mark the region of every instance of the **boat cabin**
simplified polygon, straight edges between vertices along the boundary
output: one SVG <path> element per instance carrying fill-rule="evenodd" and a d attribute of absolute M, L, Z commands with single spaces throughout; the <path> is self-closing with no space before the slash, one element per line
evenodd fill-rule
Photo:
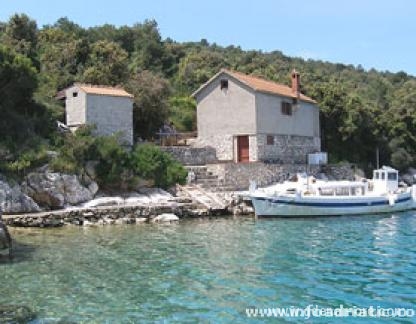
<path fill-rule="evenodd" d="M 383 193 L 394 192 L 398 190 L 398 171 L 390 167 L 384 166 L 381 168 L 373 171 L 373 190 L 378 193 Z"/>
<path fill-rule="evenodd" d="M 323 183 L 312 186 L 314 194 L 321 196 L 362 196 L 366 194 L 368 190 L 368 182 L 360 182 L 356 181 L 356 182 L 339 181 L 335 182 Z"/>

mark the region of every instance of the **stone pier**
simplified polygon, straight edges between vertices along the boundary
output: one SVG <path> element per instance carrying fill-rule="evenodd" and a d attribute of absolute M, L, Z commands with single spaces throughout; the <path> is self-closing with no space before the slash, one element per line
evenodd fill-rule
<path fill-rule="evenodd" d="M 10 226 L 23 227 L 57 227 L 67 225 L 75 225 L 82 226 L 115 224 L 130 224 L 146 222 L 150 222 L 160 214 L 169 213 L 174 214 L 180 218 L 184 218 L 207 217 L 215 214 L 209 209 L 194 208 L 196 207 L 189 204 L 177 204 L 155 205 L 141 205 L 111 206 L 79 209 L 52 211 L 28 214 L 10 215 L 3 215 L 3 219 L 4 223 Z"/>

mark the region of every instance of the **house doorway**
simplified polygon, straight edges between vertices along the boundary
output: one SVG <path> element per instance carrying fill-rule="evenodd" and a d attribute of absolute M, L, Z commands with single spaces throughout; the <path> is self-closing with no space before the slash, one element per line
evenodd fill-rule
<path fill-rule="evenodd" d="M 249 162 L 249 137 L 247 136 L 237 136 L 237 162 Z"/>

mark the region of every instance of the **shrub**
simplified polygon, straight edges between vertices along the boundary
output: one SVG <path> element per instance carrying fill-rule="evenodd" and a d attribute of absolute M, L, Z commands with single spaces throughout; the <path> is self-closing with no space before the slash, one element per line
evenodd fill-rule
<path fill-rule="evenodd" d="M 103 186 L 109 188 L 116 188 L 127 189 L 133 185 L 135 178 L 129 167 L 129 155 L 127 151 L 119 145 L 118 137 L 114 136 L 109 136 L 107 137 L 97 137 L 95 141 L 96 160 L 98 160 L 98 164 L 96 170 L 99 183 Z"/>
<path fill-rule="evenodd" d="M 147 180 L 153 180 L 154 185 L 165 189 L 177 183 L 185 183 L 187 172 L 180 163 L 175 160 L 167 153 L 162 151 L 154 145 L 148 144 L 142 144 L 135 147 L 130 156 L 130 164 L 132 169 L 135 174 Z"/>
<path fill-rule="evenodd" d="M 0 171 L 10 176 L 20 178 L 24 176 L 31 170 L 41 166 L 48 162 L 49 158 L 46 144 L 41 142 L 37 137 L 29 139 L 20 147 L 13 147 L 10 149 L 4 146 L 0 145 L 0 151 L 6 153 L 4 157 L 1 153 L 0 156 Z"/>
<path fill-rule="evenodd" d="M 95 179 L 102 188 L 111 189 L 119 189 L 126 190 L 135 185 L 139 177 L 144 179 L 153 181 L 154 185 L 165 189 L 176 183 L 185 183 L 187 172 L 180 163 L 176 161 L 167 153 L 163 152 L 155 146 L 147 144 L 136 146 L 130 153 L 119 144 L 119 140 L 117 136 L 103 136 L 95 137 L 91 136 L 91 127 L 83 127 L 76 131 L 74 135 L 70 134 L 65 135 L 62 145 L 59 150 L 59 155 L 50 164 L 53 170 L 60 172 L 71 173 L 84 174 L 87 161 L 97 161 L 96 170 L 97 179 Z"/>
<path fill-rule="evenodd" d="M 84 127 L 80 127 L 74 134 L 70 133 L 65 134 L 64 137 L 63 142 L 59 148 L 59 154 L 57 158 L 51 161 L 50 165 L 54 171 L 68 173 L 76 173 L 81 174 L 83 171 L 83 167 L 88 159 L 94 159 L 95 155 L 95 143 L 96 139 L 91 134 L 92 128 L 86 126 Z"/>

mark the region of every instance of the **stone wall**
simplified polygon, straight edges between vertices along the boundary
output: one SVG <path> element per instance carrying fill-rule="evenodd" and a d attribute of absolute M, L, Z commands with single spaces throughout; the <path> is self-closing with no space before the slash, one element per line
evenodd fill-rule
<path fill-rule="evenodd" d="M 216 152 L 216 156 L 218 160 L 225 161 L 233 161 L 234 152 L 233 135 L 212 135 L 206 138 L 198 137 L 193 146 L 198 148 L 209 147 L 214 148 Z"/>
<path fill-rule="evenodd" d="M 249 138 L 249 155 L 250 161 L 259 161 L 286 164 L 302 164 L 307 163 L 307 154 L 320 151 L 320 141 L 319 137 L 298 136 L 294 135 L 268 134 L 258 134 L 256 135 L 247 135 Z M 215 149 L 218 160 L 223 161 L 233 161 L 237 154 L 237 136 L 229 135 L 212 135 L 209 140 L 200 138 L 192 146 L 202 148 L 206 146 Z M 273 136 L 273 144 L 267 144 L 267 136 Z"/>
<path fill-rule="evenodd" d="M 142 204 L 144 205 L 124 206 L 102 207 L 44 212 L 31 214 L 9 215 L 3 215 L 3 221 L 6 225 L 20 227 L 57 227 L 67 225 L 90 226 L 94 225 L 127 224 L 132 224 L 152 221 L 159 215 L 166 213 L 170 213 L 174 214 L 180 218 L 186 218 L 210 216 L 212 211 L 205 209 L 196 209 L 194 205 L 190 204 L 176 204 L 156 205 Z"/>
<path fill-rule="evenodd" d="M 317 176 L 323 172 L 328 178 L 336 180 L 343 180 L 341 179 L 352 180 L 354 177 L 354 169 L 348 164 L 343 165 L 319 166 L 309 166 L 305 164 L 272 164 L 257 162 L 255 163 L 228 163 L 208 165 L 208 171 L 217 176 L 220 181 L 224 186 L 238 190 L 248 190 L 251 181 L 255 181 L 258 186 L 266 186 L 275 183 L 287 180 L 297 173 L 301 173 L 305 172 L 311 175 Z"/>
<path fill-rule="evenodd" d="M 87 101 L 86 122 L 89 124 L 93 124 L 96 126 L 95 133 L 100 136 L 104 135 L 106 136 L 115 134 L 119 134 L 121 143 L 124 143 L 128 145 L 133 145 L 133 100 L 128 97 L 118 97 L 87 94 Z"/>
<path fill-rule="evenodd" d="M 205 147 L 190 147 L 170 146 L 165 147 L 161 147 L 162 150 L 172 155 L 173 157 L 184 165 L 202 165 L 209 164 L 217 162 L 216 150 L 212 147 L 207 146 Z"/>
<path fill-rule="evenodd" d="M 267 134 L 257 134 L 258 161 L 275 162 L 287 164 L 293 163 L 300 164 L 307 162 L 307 155 L 310 153 L 320 152 L 320 147 L 319 138 L 304 136 L 287 135 Z M 273 144 L 267 144 L 267 136 L 272 136 L 273 140 Z"/>

